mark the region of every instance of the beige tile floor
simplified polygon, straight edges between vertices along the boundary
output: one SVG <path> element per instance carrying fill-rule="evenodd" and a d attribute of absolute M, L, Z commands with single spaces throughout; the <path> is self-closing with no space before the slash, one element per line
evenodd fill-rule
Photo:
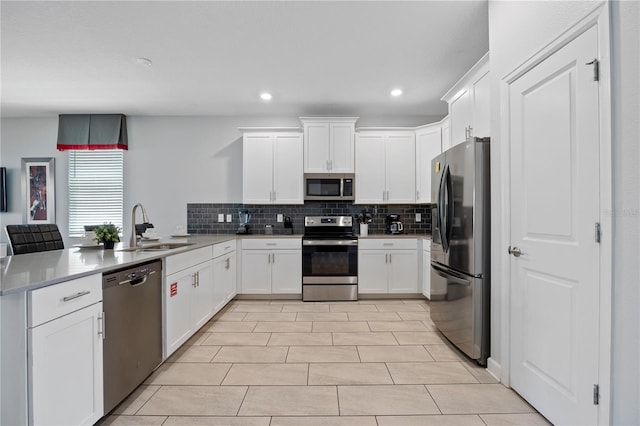
<path fill-rule="evenodd" d="M 257 301 L 241 300 L 232 302 L 206 325 L 147 379 L 135 392 L 102 421 L 104 425 L 266 425 L 274 426 L 337 425 L 387 426 L 396 425 L 538 425 L 549 423 L 514 392 L 498 383 L 486 370 L 469 361 L 440 335 L 430 318 L 428 302 L 423 300 L 362 300 L 357 302 L 305 303 L 298 301 Z"/>

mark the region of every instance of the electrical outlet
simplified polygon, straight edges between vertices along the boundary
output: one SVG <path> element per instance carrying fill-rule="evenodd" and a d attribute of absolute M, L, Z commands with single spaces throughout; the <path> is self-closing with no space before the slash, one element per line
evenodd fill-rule
<path fill-rule="evenodd" d="M 277 222 L 279 223 L 283 222 L 283 214 L 277 214 Z"/>
<path fill-rule="evenodd" d="M 415 222 L 421 222 L 421 213 L 416 213 L 415 216 Z"/>
<path fill-rule="evenodd" d="M 231 214 L 227 214 L 226 217 L 226 222 L 230 223 L 231 221 L 232 223 L 232 216 Z"/>
<path fill-rule="evenodd" d="M 220 223 L 224 222 L 224 214 L 218 214 L 218 222 Z"/>

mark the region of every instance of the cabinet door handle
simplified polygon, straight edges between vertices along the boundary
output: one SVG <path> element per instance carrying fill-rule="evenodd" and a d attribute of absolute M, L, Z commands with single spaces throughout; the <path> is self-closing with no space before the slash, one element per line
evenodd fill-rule
<path fill-rule="evenodd" d="M 389 253 L 389 264 L 393 263 L 392 262 L 392 255 L 393 254 Z"/>
<path fill-rule="evenodd" d="M 416 200 L 420 200 L 420 191 L 416 191 Z"/>
<path fill-rule="evenodd" d="M 98 331 L 98 335 L 101 335 L 103 341 L 106 337 L 105 329 L 106 331 L 105 322 L 105 312 L 102 312 L 98 317 L 98 322 L 99 326 Z"/>
<path fill-rule="evenodd" d="M 63 297 L 62 301 L 65 302 L 67 302 L 78 298 L 89 294 L 92 292 L 88 291 L 82 291 L 72 295 Z"/>
<path fill-rule="evenodd" d="M 271 253 L 268 253 L 268 258 L 267 256 L 268 264 L 271 264 Z"/>
<path fill-rule="evenodd" d="M 385 253 L 385 264 L 389 263 L 388 262 L 388 253 Z"/>
<path fill-rule="evenodd" d="M 227 258 L 225 261 L 225 269 L 227 269 L 227 271 L 230 267 L 230 258 Z"/>
<path fill-rule="evenodd" d="M 469 127 L 469 133 L 468 138 L 471 138 L 473 135 L 473 128 L 470 124 Z"/>
<path fill-rule="evenodd" d="M 272 253 L 272 263 L 275 264 L 275 253 Z"/>

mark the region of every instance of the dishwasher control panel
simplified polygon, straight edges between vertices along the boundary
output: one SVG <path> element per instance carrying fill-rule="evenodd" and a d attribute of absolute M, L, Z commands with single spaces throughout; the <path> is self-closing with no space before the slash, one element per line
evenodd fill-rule
<path fill-rule="evenodd" d="M 122 270 L 105 273 L 103 276 L 103 289 L 110 288 L 108 287 L 124 284 L 134 284 L 143 280 L 147 277 L 154 274 L 159 274 L 161 271 L 161 263 L 157 261 L 150 263 L 139 265 Z"/>

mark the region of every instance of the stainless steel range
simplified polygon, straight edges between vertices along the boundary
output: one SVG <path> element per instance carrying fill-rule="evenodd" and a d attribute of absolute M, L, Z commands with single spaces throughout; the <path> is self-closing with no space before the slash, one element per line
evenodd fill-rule
<path fill-rule="evenodd" d="M 358 288 L 357 283 L 358 269 L 358 240 L 353 231 L 353 218 L 349 216 L 307 216 L 305 220 L 305 229 L 302 241 L 302 266 L 303 276 L 302 287 L 303 301 L 332 301 L 357 300 Z"/>

